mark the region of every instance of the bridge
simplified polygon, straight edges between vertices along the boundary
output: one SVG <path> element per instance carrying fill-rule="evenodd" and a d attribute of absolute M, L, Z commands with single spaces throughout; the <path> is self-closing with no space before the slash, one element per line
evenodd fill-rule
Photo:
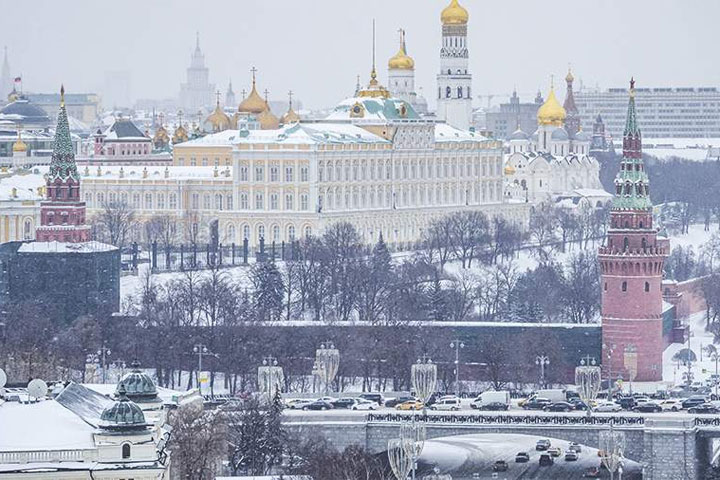
<path fill-rule="evenodd" d="M 643 479 L 699 479 L 703 477 L 708 466 L 712 463 L 716 465 L 720 455 L 720 418 L 708 415 L 696 416 L 681 414 L 595 414 L 589 417 L 581 413 L 557 414 L 530 413 L 478 414 L 439 413 L 433 412 L 426 415 L 418 414 L 415 419 L 425 421 L 427 439 L 472 434 L 523 434 L 572 441 L 592 447 L 598 447 L 600 432 L 608 429 L 611 423 L 614 429 L 626 433 L 626 457 L 645 466 Z M 314 436 L 324 437 L 339 449 L 358 444 L 374 454 L 386 451 L 388 439 L 397 438 L 400 423 L 412 420 L 413 413 L 334 412 L 287 412 L 284 418 L 285 428 L 305 439 Z"/>

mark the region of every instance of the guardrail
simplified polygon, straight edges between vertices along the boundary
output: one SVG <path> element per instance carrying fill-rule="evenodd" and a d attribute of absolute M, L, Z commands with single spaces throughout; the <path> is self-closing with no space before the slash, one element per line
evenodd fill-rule
<path fill-rule="evenodd" d="M 458 424 L 481 425 L 597 425 L 632 426 L 644 426 L 645 418 L 641 416 L 564 416 L 560 415 L 544 416 L 512 415 L 449 415 L 419 415 L 415 418 L 427 424 Z M 366 421 L 380 423 L 384 422 L 395 423 L 407 421 L 412 418 L 412 414 L 403 414 L 391 413 L 387 414 L 369 413 Z"/>

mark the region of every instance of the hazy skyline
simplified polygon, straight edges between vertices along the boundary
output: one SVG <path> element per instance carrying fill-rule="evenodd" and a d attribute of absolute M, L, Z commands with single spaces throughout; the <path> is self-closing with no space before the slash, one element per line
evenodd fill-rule
<path fill-rule="evenodd" d="M 198 32 L 212 82 L 224 93 L 231 77 L 238 102 L 241 90 L 250 86 L 250 67 L 257 66 L 259 89 L 269 89 L 271 99 L 284 99 L 291 88 L 309 109 L 331 106 L 353 92 L 358 73 L 366 84 L 371 64 L 371 24 L 374 17 L 377 28 L 377 65 L 382 83 L 386 80 L 387 59 L 398 50 L 397 28 L 406 29 L 408 52 L 416 61 L 416 85 L 434 105 L 435 76 L 439 67 L 440 15 L 448 0 L 367 0 L 363 2 L 320 0 L 247 0 L 227 2 L 152 1 L 129 0 L 120 4 L 87 0 L 64 2 L 41 0 L 33 3 L 33 10 L 23 9 L 14 18 L 24 20 L 4 23 L 1 44 L 7 46 L 13 76 L 22 74 L 24 90 L 40 92 L 56 91 L 62 81 L 69 92 L 102 91 L 106 71 L 129 71 L 132 99 L 177 97 Z M 719 86 L 720 70 L 716 53 L 715 22 L 720 16 L 720 2 L 714 1 L 562 1 L 551 2 L 523 1 L 460 0 L 470 13 L 469 32 L 470 63 L 475 95 L 496 95 L 495 104 L 517 87 L 524 100 L 530 100 L 539 87 L 546 96 L 552 74 L 560 91 L 565 91 L 562 80 L 570 63 L 578 81 L 588 86 L 624 86 L 632 74 L 641 86 Z M 476 106 L 487 103 L 475 97 Z"/>

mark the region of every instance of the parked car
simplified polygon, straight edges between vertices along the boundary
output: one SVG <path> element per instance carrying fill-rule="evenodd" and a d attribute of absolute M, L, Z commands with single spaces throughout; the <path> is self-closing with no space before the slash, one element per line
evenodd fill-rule
<path fill-rule="evenodd" d="M 573 405 L 567 402 L 555 402 L 557 403 L 552 403 L 545 406 L 543 410 L 551 412 L 568 412 L 573 410 Z"/>
<path fill-rule="evenodd" d="M 528 453 L 526 452 L 519 452 L 516 454 L 515 461 L 517 463 L 525 463 L 529 462 L 530 457 Z"/>
<path fill-rule="evenodd" d="M 600 468 L 598 467 L 590 467 L 585 470 L 585 471 L 583 475 L 583 478 L 600 478 L 601 473 L 600 472 Z"/>
<path fill-rule="evenodd" d="M 678 399 L 667 399 L 660 402 L 659 404 L 663 411 L 671 411 L 676 412 L 682 409 L 682 401 Z"/>
<path fill-rule="evenodd" d="M 544 409 L 544 407 L 553 403 L 549 399 L 541 397 L 536 397 L 532 399 L 525 402 L 522 407 L 527 410 L 539 410 Z"/>
<path fill-rule="evenodd" d="M 375 410 L 380 407 L 377 403 L 369 400 L 360 399 L 350 408 L 355 411 L 360 410 Z"/>
<path fill-rule="evenodd" d="M 622 406 L 615 402 L 602 402 L 593 410 L 596 412 L 617 412 L 622 410 Z"/>
<path fill-rule="evenodd" d="M 336 401 L 331 402 L 334 408 L 339 409 L 349 409 L 353 407 L 358 401 L 357 399 L 350 397 L 345 397 L 334 400 Z"/>
<path fill-rule="evenodd" d="M 506 461 L 502 460 L 498 460 L 493 464 L 493 468 L 492 468 L 494 472 L 503 472 L 507 471 L 509 467 Z"/>
<path fill-rule="evenodd" d="M 455 411 L 460 410 L 461 404 L 460 399 L 456 397 L 450 398 L 441 399 L 431 406 L 430 407 L 431 410 L 446 410 Z"/>
<path fill-rule="evenodd" d="M 415 397 L 411 396 L 399 396 L 399 397 L 387 399 L 384 404 L 386 407 L 393 408 L 397 406 L 398 404 L 410 401 L 412 401 L 416 400 Z"/>
<path fill-rule="evenodd" d="M 553 457 L 558 457 L 562 456 L 563 451 L 562 450 L 560 447 L 550 447 L 552 448 L 548 448 L 547 452 Z"/>
<path fill-rule="evenodd" d="M 683 401 L 681 405 L 685 409 L 689 409 L 697 406 L 707 402 L 707 398 L 702 395 L 693 395 Z"/>
<path fill-rule="evenodd" d="M 481 411 L 505 411 L 509 408 L 507 404 L 499 402 L 490 402 L 492 403 L 483 404 L 479 406 L 473 407 Z M 472 403 L 471 406 L 472 408 Z"/>
<path fill-rule="evenodd" d="M 637 404 L 632 410 L 636 412 L 649 413 L 655 413 L 662 412 L 662 407 L 657 403 L 653 401 L 648 401 Z"/>
<path fill-rule="evenodd" d="M 579 443 L 575 442 L 571 442 L 568 448 L 569 451 L 573 451 L 577 453 L 581 453 L 582 451 L 582 447 Z"/>
<path fill-rule="evenodd" d="M 359 398 L 376 402 L 377 404 L 381 406 L 383 405 L 385 400 L 383 395 L 380 393 L 363 393 L 359 395 Z"/>
<path fill-rule="evenodd" d="M 695 414 L 715 414 L 720 413 L 720 409 L 716 406 L 708 402 L 688 408 L 688 413 Z"/>
<path fill-rule="evenodd" d="M 588 408 L 587 404 L 578 398 L 572 398 L 569 402 L 572 406 L 574 410 L 579 410 L 586 411 Z"/>
<path fill-rule="evenodd" d="M 423 403 L 415 400 L 411 401 L 409 401 L 396 405 L 395 409 L 398 410 L 421 410 L 423 407 Z"/>
<path fill-rule="evenodd" d="M 536 442 L 536 450 L 539 451 L 544 451 L 551 447 L 551 443 L 549 439 L 541 439 Z"/>
<path fill-rule="evenodd" d="M 618 402 L 623 409 L 631 410 L 636 404 L 635 398 L 631 396 L 622 396 L 618 401 Z"/>
<path fill-rule="evenodd" d="M 578 455 L 575 451 L 569 450 L 565 453 L 565 458 L 564 456 L 565 461 L 577 461 L 578 459 Z"/>
<path fill-rule="evenodd" d="M 307 406 L 313 403 L 314 403 L 315 400 L 309 399 L 296 399 L 290 406 L 289 408 L 292 409 L 298 409 L 296 410 L 303 409 Z"/>
<path fill-rule="evenodd" d="M 544 466 L 552 466 L 554 463 L 554 459 L 548 454 L 541 454 L 539 460 L 539 464 L 541 467 Z"/>
<path fill-rule="evenodd" d="M 317 400 L 301 408 L 304 410 L 329 410 L 334 408 L 331 402 L 323 400 Z"/>

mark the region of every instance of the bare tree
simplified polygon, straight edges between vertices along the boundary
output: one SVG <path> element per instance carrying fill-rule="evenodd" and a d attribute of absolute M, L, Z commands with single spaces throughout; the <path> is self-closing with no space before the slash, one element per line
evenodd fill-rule
<path fill-rule="evenodd" d="M 226 434 L 227 428 L 220 410 L 203 410 L 201 405 L 189 405 L 169 412 L 168 422 L 173 428 L 169 444 L 174 474 L 177 479 L 214 480 L 220 471 L 221 463 L 227 452 Z"/>
<path fill-rule="evenodd" d="M 100 211 L 93 219 L 98 236 L 105 241 L 121 249 L 131 240 L 131 235 L 137 224 L 137 220 L 135 211 L 127 202 L 121 201 L 103 202 L 101 213 Z"/>

